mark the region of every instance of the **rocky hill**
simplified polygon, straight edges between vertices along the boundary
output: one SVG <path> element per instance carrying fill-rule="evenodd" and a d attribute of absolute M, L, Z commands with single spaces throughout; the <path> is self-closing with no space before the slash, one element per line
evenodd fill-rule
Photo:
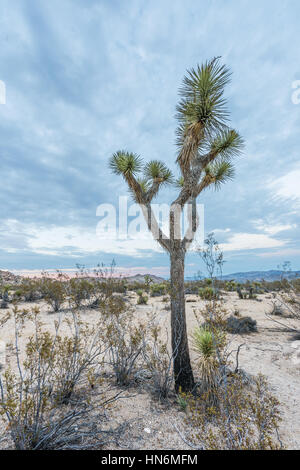
<path fill-rule="evenodd" d="M 19 284 L 21 281 L 21 276 L 15 275 L 12 273 L 8 271 L 0 270 L 0 283 L 9 284 Z"/>
<path fill-rule="evenodd" d="M 138 275 L 130 276 L 125 278 L 127 282 L 131 283 L 135 283 L 136 282 L 141 283 L 145 282 L 145 277 L 148 276 L 154 284 L 155 283 L 161 283 L 165 281 L 163 278 L 155 275 L 149 274 L 136 274 Z"/>
<path fill-rule="evenodd" d="M 252 281 L 259 281 L 263 279 L 266 281 L 272 281 L 279 280 L 283 277 L 287 279 L 293 279 L 300 276 L 300 271 L 289 271 L 285 273 L 279 270 L 271 270 L 267 271 L 258 271 L 240 272 L 221 276 L 223 280 L 229 280 L 233 279 L 239 282 L 246 282 L 247 280 Z"/>

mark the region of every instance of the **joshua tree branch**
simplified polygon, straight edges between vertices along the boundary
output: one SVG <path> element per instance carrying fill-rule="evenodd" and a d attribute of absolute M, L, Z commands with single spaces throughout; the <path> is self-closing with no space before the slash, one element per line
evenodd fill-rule
<path fill-rule="evenodd" d="M 158 224 L 155 216 L 152 210 L 150 202 L 154 195 L 154 191 L 158 192 L 157 185 L 159 189 L 160 182 L 154 182 L 152 186 L 148 192 L 144 193 L 140 185 L 134 176 L 131 173 L 126 179 L 127 182 L 130 188 L 133 192 L 135 196 L 136 200 L 140 205 L 146 222 L 149 230 L 150 230 L 154 238 L 165 250 L 170 251 L 170 242 L 167 236 L 163 233 Z"/>
<path fill-rule="evenodd" d="M 191 198 L 191 203 L 189 204 L 188 211 L 189 209 L 188 217 L 189 223 L 188 228 L 182 241 L 181 245 L 184 251 L 186 251 L 189 247 L 193 241 L 197 230 L 199 225 L 199 216 L 197 211 L 196 202 L 196 198 L 194 197 L 195 198 Z"/>

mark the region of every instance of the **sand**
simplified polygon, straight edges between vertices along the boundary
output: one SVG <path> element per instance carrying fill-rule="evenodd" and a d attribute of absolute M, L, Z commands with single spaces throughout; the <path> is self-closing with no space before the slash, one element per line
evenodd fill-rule
<path fill-rule="evenodd" d="M 240 300 L 235 292 L 224 295 L 224 305 L 231 313 L 237 308 L 242 316 L 250 316 L 257 321 L 258 332 L 245 335 L 229 335 L 231 349 L 235 350 L 239 344 L 244 344 L 239 354 L 239 366 L 246 372 L 250 374 L 262 373 L 267 377 L 274 394 L 281 403 L 282 421 L 280 427 L 280 436 L 286 448 L 291 449 L 300 449 L 300 341 L 296 342 L 291 341 L 291 333 L 284 331 L 283 327 L 272 320 L 283 321 L 276 317 L 268 318 L 266 314 L 272 311 L 272 299 L 270 295 L 259 295 L 257 300 Z M 189 449 L 175 428 L 180 428 L 185 415 L 176 404 L 168 407 L 155 401 L 148 392 L 140 387 L 133 387 L 123 391 L 123 398 L 115 403 L 113 409 L 108 412 L 108 421 L 113 426 L 125 420 L 129 420 L 131 424 L 119 444 L 121 448 L 142 449 Z M 136 318 L 143 318 L 148 313 L 155 311 L 163 332 L 169 328 L 170 316 L 170 311 L 166 310 L 162 297 L 149 298 L 148 305 L 144 306 L 136 306 L 137 295 L 130 292 L 129 298 L 134 308 Z M 205 302 L 192 295 L 186 295 L 186 301 L 188 330 L 189 336 L 197 324 L 194 312 L 204 307 Z M 10 345 L 14 340 L 14 331 L 12 319 L 0 329 L 0 340 L 6 344 L 6 364 L 13 363 L 13 352 Z M 37 305 L 40 309 L 41 318 L 46 328 L 53 331 L 53 323 L 59 314 L 51 312 L 50 308 L 42 301 L 35 303 L 20 304 L 19 308 L 30 308 Z M 82 319 L 92 324 L 96 322 L 99 315 L 96 310 L 84 309 L 81 313 Z M 32 325 L 28 324 L 25 328 L 23 337 L 20 344 L 21 351 L 24 346 L 26 339 L 32 332 Z M 300 321 L 286 319 L 283 323 L 291 324 L 300 330 Z M 197 359 L 191 350 L 191 357 L 194 364 Z M 61 316 L 69 316 L 70 312 L 62 312 Z M 109 448 L 116 448 L 115 444 Z"/>

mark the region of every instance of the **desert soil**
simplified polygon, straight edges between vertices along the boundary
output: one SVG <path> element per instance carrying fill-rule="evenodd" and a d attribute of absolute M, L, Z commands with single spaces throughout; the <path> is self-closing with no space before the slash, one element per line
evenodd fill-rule
<path fill-rule="evenodd" d="M 259 295 L 257 300 L 240 300 L 235 292 L 227 293 L 224 297 L 225 308 L 232 313 L 236 308 L 244 316 L 250 316 L 257 321 L 258 332 L 245 335 L 229 335 L 231 350 L 236 350 L 239 344 L 243 344 L 239 357 L 239 365 L 247 374 L 255 374 L 262 373 L 267 377 L 273 393 L 281 403 L 282 421 L 280 427 L 280 437 L 287 449 L 300 449 L 300 342 L 291 341 L 291 333 L 284 331 L 283 327 L 273 320 L 282 321 L 277 317 L 268 318 L 266 314 L 272 310 L 272 295 Z M 108 413 L 107 417 L 110 424 L 115 425 L 126 420 L 130 420 L 130 426 L 121 440 L 118 448 L 145 449 L 190 449 L 182 439 L 176 429 L 181 429 L 181 424 L 185 416 L 176 403 L 169 406 L 157 403 L 146 390 L 138 387 L 133 387 L 122 391 L 123 398 L 117 401 Z M 155 311 L 164 332 L 169 331 L 170 311 L 165 309 L 166 303 L 162 301 L 162 297 L 149 298 L 148 305 L 144 306 L 136 306 L 136 294 L 130 292 L 129 299 L 135 310 L 136 318 L 144 317 L 149 312 Z M 200 300 L 197 296 L 187 295 L 186 299 L 188 330 L 189 336 L 197 324 L 194 312 L 204 307 L 205 302 Z M 0 340 L 6 344 L 6 364 L 13 364 L 13 354 L 11 345 L 14 340 L 14 331 L 12 319 L 0 329 Z M 53 330 L 53 323 L 58 314 L 54 314 L 44 302 L 20 304 L 19 308 L 39 307 L 42 321 L 47 329 Z M 96 310 L 86 309 L 81 312 L 81 317 L 89 323 L 97 322 L 98 315 Z M 26 339 L 32 332 L 32 328 L 29 323 L 25 329 L 20 348 L 24 346 Z M 300 321 L 292 321 L 293 326 L 300 330 Z M 192 360 L 196 366 L 196 357 L 191 350 Z M 66 316 L 71 313 L 66 312 L 61 313 Z M 1 445 L 6 446 L 7 442 Z"/>

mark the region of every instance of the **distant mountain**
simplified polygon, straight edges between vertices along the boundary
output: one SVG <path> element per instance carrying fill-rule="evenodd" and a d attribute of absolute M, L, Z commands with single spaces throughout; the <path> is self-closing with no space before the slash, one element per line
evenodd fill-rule
<path fill-rule="evenodd" d="M 283 277 L 287 279 L 293 279 L 300 276 L 300 271 L 290 271 L 283 274 L 283 272 L 279 270 L 271 270 L 267 271 L 258 271 L 240 272 L 221 276 L 223 280 L 230 280 L 232 279 L 239 282 L 246 282 L 247 280 L 252 281 L 259 281 L 263 279 L 267 281 L 272 281 L 279 280 Z"/>
<path fill-rule="evenodd" d="M 12 273 L 8 271 L 0 270 L 0 281 L 1 283 L 18 284 L 21 282 L 21 276 L 15 275 Z"/>
<path fill-rule="evenodd" d="M 151 279 L 153 283 L 161 283 L 165 281 L 165 279 L 161 278 L 161 277 L 150 274 L 137 274 L 137 275 L 126 277 L 125 279 L 130 283 L 138 282 L 141 283 L 145 282 L 145 278 L 147 275 Z"/>

